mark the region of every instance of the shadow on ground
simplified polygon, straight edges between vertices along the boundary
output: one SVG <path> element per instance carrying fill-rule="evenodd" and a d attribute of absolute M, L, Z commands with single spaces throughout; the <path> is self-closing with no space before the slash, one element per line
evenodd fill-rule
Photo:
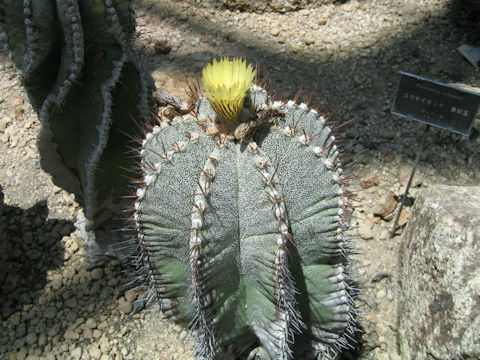
<path fill-rule="evenodd" d="M 74 226 L 70 220 L 48 219 L 48 207 L 46 201 L 42 201 L 28 209 L 3 204 L 3 214 L 0 219 L 3 223 L 4 246 L 6 253 L 5 261 L 0 264 L 2 272 L 0 299 L 1 320 L 0 333 L 0 355 L 28 353 L 33 345 L 34 356 L 45 356 L 54 353 L 66 353 L 61 347 L 69 344 L 88 345 L 98 341 L 92 334 L 92 319 L 94 328 L 101 325 L 100 316 L 105 319 L 105 327 L 120 328 L 118 306 L 111 305 L 129 289 L 124 285 L 128 282 L 128 277 L 119 266 L 112 265 L 87 271 L 83 260 L 83 250 L 76 242 L 76 238 L 72 233 Z M 91 318 L 89 325 L 85 326 L 86 321 Z M 64 266 L 68 260 L 70 266 Z"/>
<path fill-rule="evenodd" d="M 47 281 L 47 271 L 58 268 L 63 264 L 64 251 L 61 242 L 62 237 L 69 234 L 73 229 L 73 223 L 65 220 L 51 219 L 47 220 L 48 212 L 46 201 L 42 201 L 28 209 L 22 209 L 14 206 L 4 205 L 3 209 L 5 258 L 2 264 L 1 294 L 2 300 L 2 318 L 6 319 L 14 312 L 20 310 L 24 305 L 32 303 L 31 295 L 42 291 Z"/>

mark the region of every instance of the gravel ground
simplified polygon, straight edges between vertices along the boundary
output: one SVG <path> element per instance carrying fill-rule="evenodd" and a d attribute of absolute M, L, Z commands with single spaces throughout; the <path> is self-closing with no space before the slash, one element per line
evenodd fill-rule
<path fill-rule="evenodd" d="M 455 13 L 449 0 L 368 0 L 331 4 L 284 14 L 257 14 L 195 6 L 184 1 L 142 0 L 137 2 L 138 32 L 136 44 L 146 66 L 155 78 L 157 86 L 182 98 L 186 82 L 197 79 L 202 68 L 212 57 L 241 56 L 259 64 L 272 89 L 291 97 L 302 87 L 306 96 L 316 87 L 331 110 L 343 104 L 334 116 L 342 120 L 354 119 L 345 130 L 345 139 L 356 139 L 356 144 L 345 151 L 352 159 L 349 169 L 357 179 L 352 188 L 357 191 L 353 224 L 356 244 L 361 251 L 356 257 L 358 285 L 363 291 L 358 300 L 362 333 L 357 350 L 347 358 L 394 360 L 401 358 L 396 349 L 396 258 L 402 227 L 391 240 L 389 231 L 415 157 L 418 139 L 424 125 L 390 115 L 390 109 L 399 79 L 399 71 L 408 71 L 450 83 L 470 87 L 479 86 L 480 75 L 456 50 L 466 36 L 452 19 Z M 142 294 L 128 286 L 130 276 L 119 266 L 114 264 L 88 271 L 84 267 L 83 250 L 80 242 L 72 233 L 74 220 L 79 208 L 68 193 L 53 185 L 48 175 L 41 170 L 35 144 L 40 125 L 19 82 L 19 74 L 8 58 L 3 46 L 0 53 L 0 183 L 5 194 L 3 221 L 8 241 L 7 246 L 6 275 L 1 280 L 0 359 L 192 359 L 186 329 L 165 320 L 154 305 L 143 308 Z M 480 185 L 480 141 L 433 128 L 427 136 L 425 148 L 401 221 L 402 226 L 408 221 L 411 205 L 421 189 L 436 184 Z"/>

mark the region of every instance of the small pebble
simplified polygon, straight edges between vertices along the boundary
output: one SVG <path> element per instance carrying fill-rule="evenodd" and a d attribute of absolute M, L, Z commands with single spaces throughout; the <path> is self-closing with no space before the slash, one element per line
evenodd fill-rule
<path fill-rule="evenodd" d="M 63 282 L 62 275 L 60 274 L 54 274 L 52 277 L 50 284 L 54 291 L 55 290 L 59 290 L 61 287 Z"/>
<path fill-rule="evenodd" d="M 49 319 L 53 319 L 55 318 L 57 314 L 57 310 L 53 307 L 49 306 L 50 307 L 46 307 L 43 312 L 43 316 L 44 316 Z"/>
<path fill-rule="evenodd" d="M 98 280 L 102 278 L 104 274 L 104 269 L 102 268 L 95 268 L 91 270 L 91 275 L 94 280 Z"/>
<path fill-rule="evenodd" d="M 17 352 L 16 357 L 17 360 L 25 360 L 27 356 L 28 352 L 27 352 L 26 348 L 22 347 L 24 348 L 22 348 Z"/>
<path fill-rule="evenodd" d="M 377 292 L 376 297 L 378 299 L 383 299 L 386 295 L 386 293 L 384 289 L 381 289 Z"/>
<path fill-rule="evenodd" d="M 81 359 L 83 353 L 83 349 L 81 347 L 77 347 L 70 353 L 72 357 L 72 359 L 78 360 L 76 359 Z"/>
<path fill-rule="evenodd" d="M 37 334 L 35 333 L 29 333 L 26 337 L 25 339 L 27 344 L 30 346 L 34 345 L 37 342 L 38 338 Z"/>
<path fill-rule="evenodd" d="M 108 338 L 105 336 L 103 336 L 99 339 L 98 344 L 100 346 L 100 350 L 104 353 L 108 353 L 110 346 Z"/>
<path fill-rule="evenodd" d="M 91 348 L 90 346 L 89 352 L 90 356 L 94 359 L 100 359 L 100 358 L 102 355 L 102 353 L 98 346 L 92 346 Z"/>
<path fill-rule="evenodd" d="M 127 301 L 123 296 L 122 298 L 120 298 L 118 302 L 118 306 L 119 310 L 123 313 L 128 314 L 133 310 L 133 306 L 132 302 Z"/>
<path fill-rule="evenodd" d="M 88 328 L 93 329 L 97 327 L 97 321 L 93 318 L 88 318 L 86 322 L 85 323 L 85 324 Z"/>

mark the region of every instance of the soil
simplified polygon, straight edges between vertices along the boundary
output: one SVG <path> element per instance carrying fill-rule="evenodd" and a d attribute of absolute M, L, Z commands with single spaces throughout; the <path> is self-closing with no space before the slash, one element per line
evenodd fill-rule
<path fill-rule="evenodd" d="M 293 98 L 300 88 L 299 102 L 313 91 L 315 101 L 340 124 L 352 120 L 344 128 L 346 167 L 356 179 L 350 187 L 356 193 L 352 221 L 353 242 L 358 249 L 355 276 L 361 293 L 357 300 L 360 330 L 355 349 L 345 354 L 345 358 L 370 359 L 401 359 L 396 344 L 397 272 L 397 250 L 415 198 L 422 189 L 438 184 L 478 186 L 480 182 L 480 141 L 477 135 L 480 128 L 478 121 L 470 138 L 434 127 L 426 134 L 424 149 L 395 236 L 390 237 L 394 219 L 417 153 L 418 144 L 425 128 L 424 124 L 394 115 L 390 111 L 402 70 L 474 90 L 480 83 L 480 73 L 456 50 L 469 36 L 467 28 L 458 23 L 459 11 L 450 0 L 365 0 L 328 4 L 286 13 L 252 13 L 202 6 L 187 1 L 139 0 L 137 4 L 137 36 L 134 43 L 158 88 L 184 98 L 187 82 L 197 80 L 205 64 L 215 57 L 238 56 L 259 64 L 264 78 L 270 81 L 270 89 L 280 97 Z M 0 54 L 0 184 L 5 195 L 2 221 L 7 238 L 5 268 L 0 300 L 0 359 L 193 359 L 186 329 L 165 320 L 154 304 L 145 307 L 139 290 L 129 289 L 129 274 L 115 263 L 91 270 L 86 270 L 80 241 L 71 233 L 79 207 L 68 193 L 53 184 L 49 176 L 40 168 L 36 142 L 40 124 L 21 85 L 20 74 L 9 59 L 7 47 L 2 46 Z"/>

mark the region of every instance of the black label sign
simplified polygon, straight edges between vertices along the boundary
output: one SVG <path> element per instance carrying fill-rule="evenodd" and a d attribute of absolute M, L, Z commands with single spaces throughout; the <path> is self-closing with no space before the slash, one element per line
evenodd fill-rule
<path fill-rule="evenodd" d="M 459 88 L 413 74 L 402 72 L 398 89 L 392 109 L 392 113 L 442 128 L 451 131 L 465 135 L 469 135 L 480 104 L 480 94 Z"/>

